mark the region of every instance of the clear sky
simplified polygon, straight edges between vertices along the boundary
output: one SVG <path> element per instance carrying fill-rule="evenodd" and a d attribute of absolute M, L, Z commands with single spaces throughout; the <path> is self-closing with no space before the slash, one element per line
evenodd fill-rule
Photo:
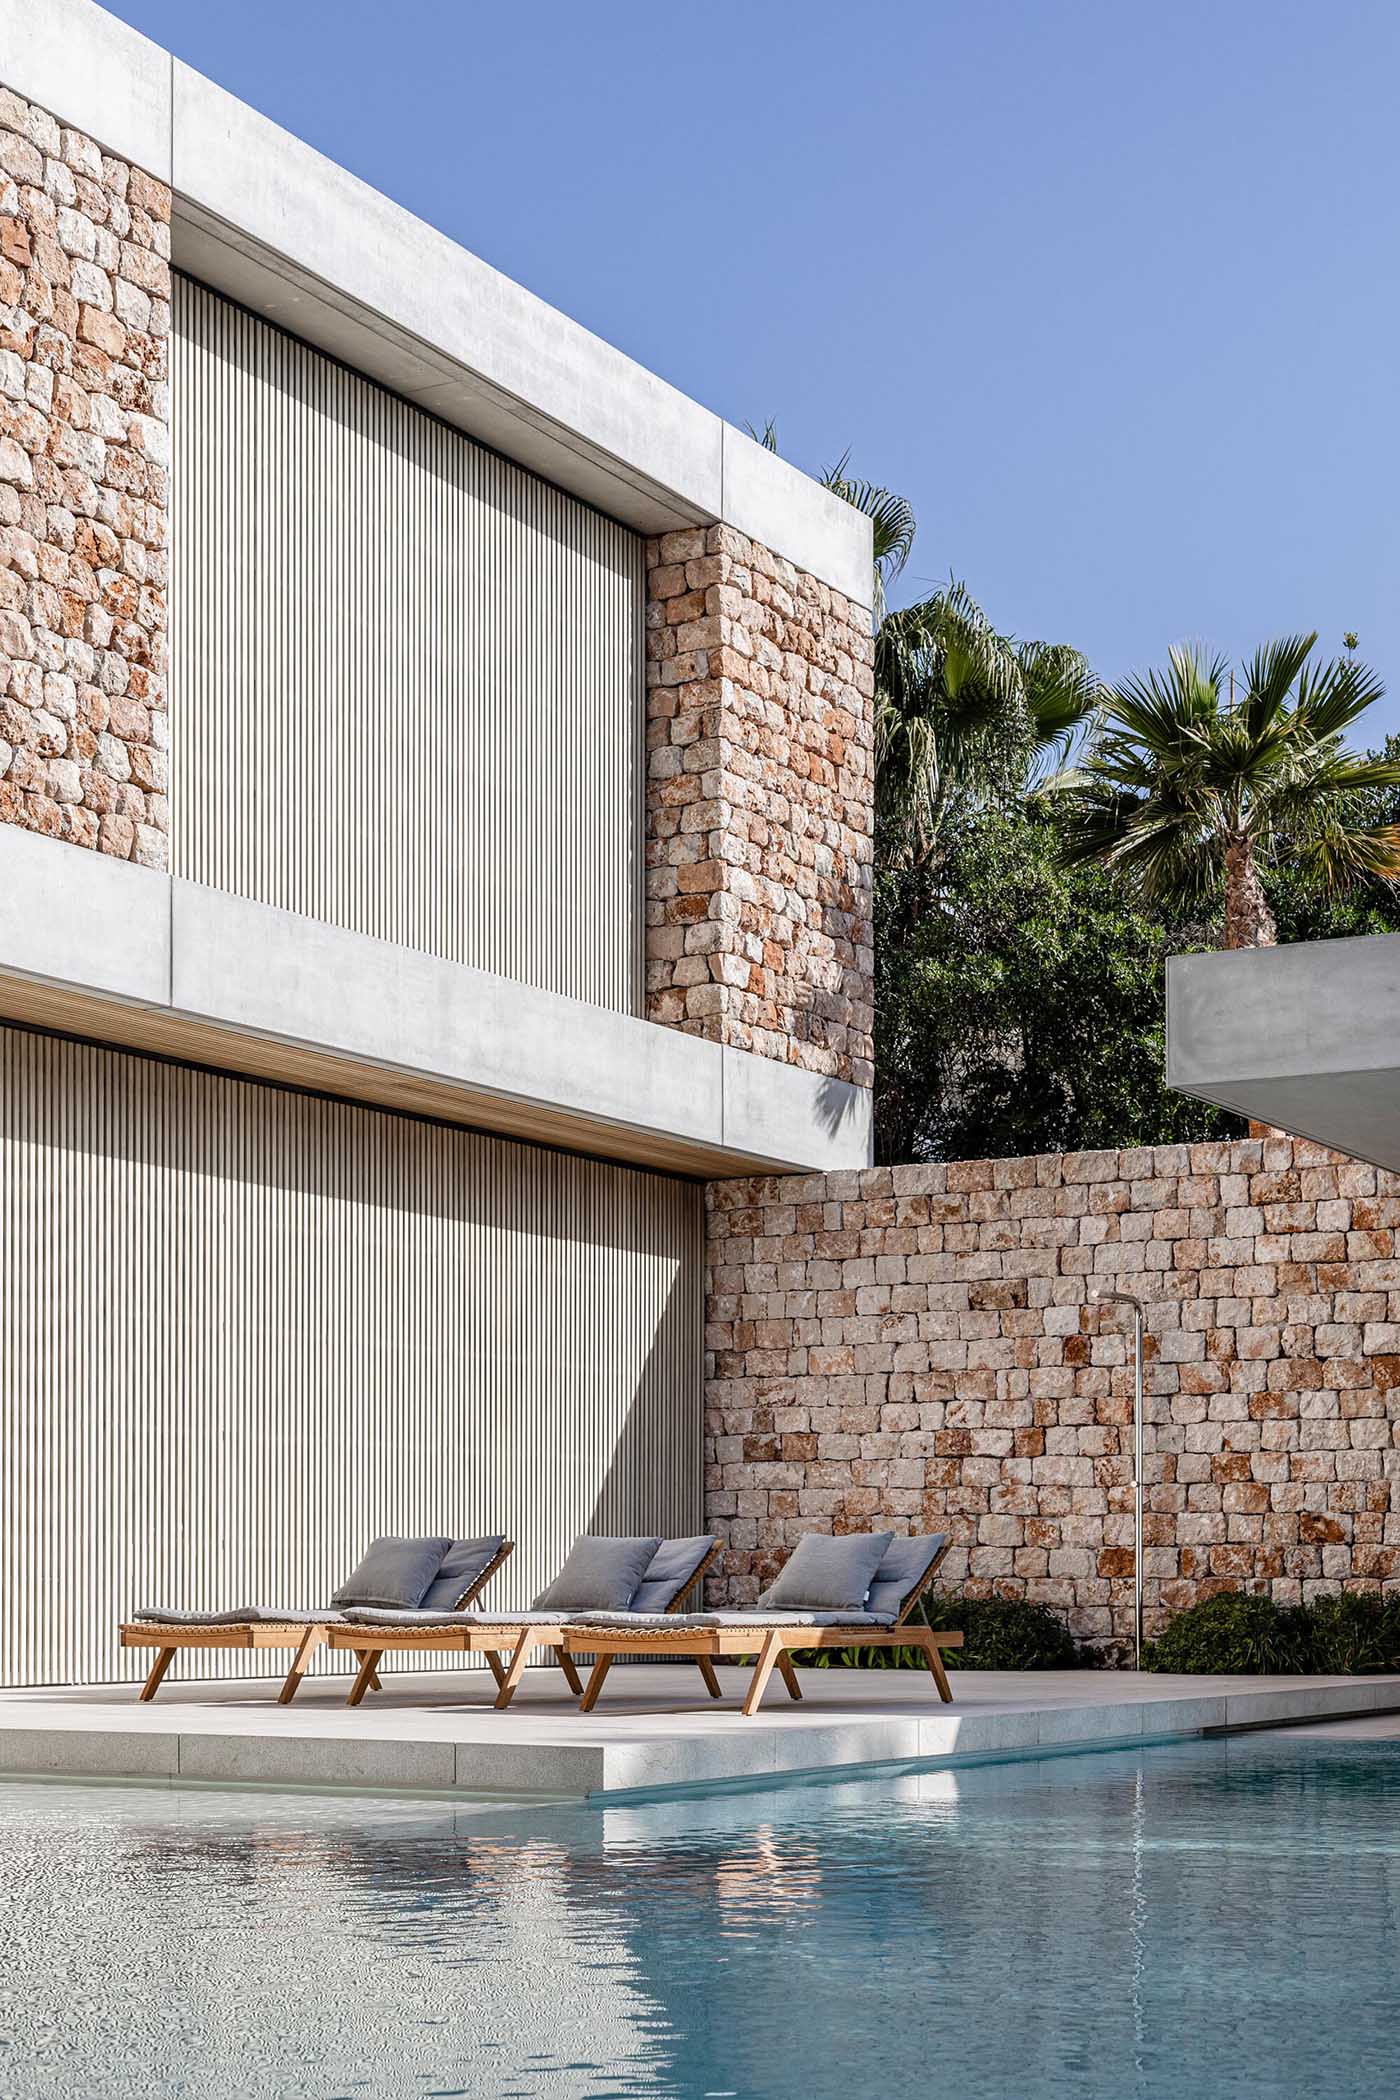
<path fill-rule="evenodd" d="M 640 0 L 219 0 L 115 0 L 115 12 L 732 421 L 776 419 L 781 450 L 811 470 L 849 448 L 853 470 L 906 493 L 921 521 L 910 577 L 917 584 L 957 573 L 1006 629 L 1080 645 L 1107 678 L 1156 661 L 1172 640 L 1198 636 L 1239 655 L 1276 632 L 1316 626 L 1331 650 L 1350 626 L 1391 689 L 1376 728 L 1400 727 L 1400 528 L 1396 523 L 1400 9 L 1388 0 L 901 0 L 712 0 L 681 8 Z"/>

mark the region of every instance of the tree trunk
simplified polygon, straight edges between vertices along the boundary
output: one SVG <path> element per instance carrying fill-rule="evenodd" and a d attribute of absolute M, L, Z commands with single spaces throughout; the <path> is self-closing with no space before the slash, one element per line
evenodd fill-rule
<path fill-rule="evenodd" d="M 1225 847 L 1225 944 L 1226 950 L 1275 945 L 1277 937 L 1276 925 L 1266 898 L 1253 853 L 1252 842 L 1247 835 L 1230 838 Z"/>
<path fill-rule="evenodd" d="M 1249 837 L 1245 835 L 1228 840 L 1225 850 L 1225 945 L 1227 950 L 1276 945 L 1276 925 L 1263 889 Z M 1272 1126 L 1249 1119 L 1248 1134 L 1251 1138 L 1267 1138 L 1277 1134 Z"/>

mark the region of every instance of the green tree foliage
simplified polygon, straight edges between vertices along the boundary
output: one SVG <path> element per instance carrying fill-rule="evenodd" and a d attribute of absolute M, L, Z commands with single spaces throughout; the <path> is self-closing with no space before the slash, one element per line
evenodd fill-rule
<path fill-rule="evenodd" d="M 966 814 L 948 836 L 937 864 L 876 865 L 876 1112 L 878 1157 L 887 1163 L 923 1158 L 968 1158 L 1188 1140 L 1238 1132 L 1238 1120 L 1165 1088 L 1163 970 L 1168 953 L 1200 945 L 1199 928 L 1169 925 L 1136 905 L 1128 885 L 1109 869 L 1065 869 L 1054 813 L 1013 803 Z"/>
<path fill-rule="evenodd" d="M 1166 669 L 1120 683 L 1102 705 L 1081 764 L 1049 784 L 1064 808 L 1066 860 L 1071 864 L 1099 861 L 1122 870 L 1147 905 L 1182 912 L 1210 911 L 1223 900 L 1223 946 L 1233 948 L 1273 944 L 1277 936 L 1264 879 L 1268 867 L 1290 864 L 1318 897 L 1340 896 L 1363 882 L 1400 876 L 1400 825 L 1368 820 L 1374 794 L 1400 785 L 1400 764 L 1351 751 L 1344 736 L 1384 692 L 1380 680 L 1349 652 L 1326 663 L 1313 661 L 1316 633 L 1285 637 L 1262 646 L 1236 677 L 1225 661 L 1191 647 L 1172 649 Z"/>

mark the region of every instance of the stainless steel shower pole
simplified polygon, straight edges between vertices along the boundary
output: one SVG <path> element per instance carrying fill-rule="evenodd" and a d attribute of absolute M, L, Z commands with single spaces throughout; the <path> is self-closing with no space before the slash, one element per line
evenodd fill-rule
<path fill-rule="evenodd" d="M 1124 1304 L 1132 1308 L 1134 1316 L 1134 1640 L 1135 1669 L 1141 1670 L 1143 1639 L 1144 1481 L 1144 1369 L 1143 1361 L 1144 1313 L 1142 1302 L 1131 1293 L 1116 1289 L 1099 1288 L 1090 1293 L 1095 1302 Z"/>

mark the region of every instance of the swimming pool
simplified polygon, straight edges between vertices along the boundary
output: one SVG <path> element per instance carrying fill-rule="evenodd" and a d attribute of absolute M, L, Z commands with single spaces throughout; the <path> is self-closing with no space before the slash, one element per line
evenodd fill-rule
<path fill-rule="evenodd" d="M 0 2095 L 107 2096 L 557 2096 L 956 2096 L 956 2100 L 1190 2099 L 1379 2094 L 1400 2082 L 1400 1744 L 1290 1740 L 1284 1735 L 933 1772 L 906 1779 L 608 1808 L 456 1809 L 429 1802 L 0 1785 Z"/>

